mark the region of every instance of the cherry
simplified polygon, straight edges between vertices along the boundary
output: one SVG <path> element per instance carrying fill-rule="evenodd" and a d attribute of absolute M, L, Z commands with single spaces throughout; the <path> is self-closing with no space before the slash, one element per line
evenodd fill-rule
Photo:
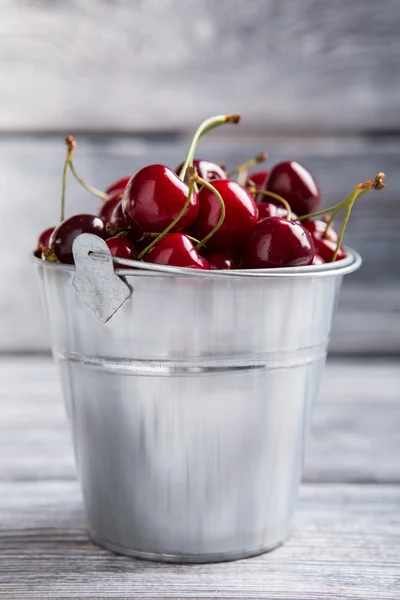
<path fill-rule="evenodd" d="M 308 230 L 312 235 L 314 239 L 319 239 L 324 238 L 336 243 L 338 239 L 338 236 L 335 230 L 330 225 L 327 230 L 327 222 L 320 220 L 302 220 L 302 226 Z"/>
<path fill-rule="evenodd" d="M 166 229 L 179 214 L 187 199 L 189 192 L 189 187 L 172 171 L 168 167 L 158 164 L 154 164 L 143 168 L 132 177 L 125 190 L 122 201 L 123 211 L 128 222 L 137 224 L 146 232 L 159 233 Z M 184 214 L 175 225 L 172 230 L 186 229 L 193 223 L 197 216 L 199 208 L 199 201 L 196 193 L 192 192 L 189 204 Z"/>
<path fill-rule="evenodd" d="M 101 204 L 97 212 L 98 216 L 103 219 L 104 222 L 107 223 L 111 221 L 111 216 L 115 208 L 118 204 L 122 198 L 123 190 L 117 189 L 110 193 L 108 199 Z"/>
<path fill-rule="evenodd" d="M 55 229 L 51 235 L 49 243 L 49 248 L 57 257 L 61 263 L 74 264 L 72 249 L 72 245 L 75 238 L 82 233 L 92 233 L 104 239 L 107 237 L 106 227 L 102 219 L 95 215 L 87 214 L 77 214 L 62 221 Z"/>
<path fill-rule="evenodd" d="M 288 201 L 293 211 L 301 216 L 315 211 L 320 202 L 320 191 L 314 178 L 308 170 L 298 163 L 294 161 L 287 161 L 276 164 L 270 172 L 265 185 L 265 189 L 280 195 Z"/>
<path fill-rule="evenodd" d="M 115 192 L 120 190 L 122 194 L 126 186 L 131 178 L 131 176 L 126 176 L 119 179 L 113 183 L 108 186 L 105 190 L 105 193 L 109 196 Z"/>
<path fill-rule="evenodd" d="M 332 262 L 334 257 L 337 246 L 337 241 L 332 241 L 327 239 L 319 238 L 314 238 L 315 245 L 317 254 L 326 262 Z M 342 246 L 339 247 L 335 261 L 345 259 L 346 254 Z"/>
<path fill-rule="evenodd" d="M 317 254 L 315 254 L 313 259 L 312 264 L 315 265 L 324 264 L 325 262 L 322 258 L 322 257 Z"/>
<path fill-rule="evenodd" d="M 182 267 L 188 267 L 203 270 L 210 270 L 211 267 L 207 260 L 200 256 L 196 250 L 192 242 L 186 235 L 179 233 L 173 233 L 167 235 L 161 239 L 148 251 L 143 260 L 147 262 L 158 264 Z"/>
<path fill-rule="evenodd" d="M 211 269 L 220 270 L 229 270 L 238 268 L 237 262 L 232 254 L 228 252 L 223 252 L 219 253 L 214 253 L 207 256 L 207 259 L 211 266 Z"/>
<path fill-rule="evenodd" d="M 48 249 L 51 235 L 55 229 L 55 225 L 44 230 L 40 235 L 37 241 L 36 249 L 35 252 L 35 256 L 40 257 L 41 257 L 42 251 Z"/>
<path fill-rule="evenodd" d="M 271 202 L 264 202 L 260 204 L 258 204 L 258 209 L 259 213 L 258 218 L 259 221 L 264 219 L 265 218 L 274 216 L 278 216 L 278 207 L 274 204 Z"/>
<path fill-rule="evenodd" d="M 315 253 L 314 243 L 311 234 L 299 224 L 279 217 L 268 217 L 256 224 L 248 236 L 243 247 L 243 267 L 248 269 L 286 267 L 293 266 L 302 266 L 311 264 Z"/>
<path fill-rule="evenodd" d="M 116 204 L 111 214 L 109 221 L 113 228 L 120 230 L 127 229 L 130 225 L 123 212 L 122 199 L 120 199 Z"/>
<path fill-rule="evenodd" d="M 213 181 L 217 179 L 227 179 L 227 174 L 226 169 L 219 165 L 215 163 L 201 159 L 193 159 L 193 165 L 197 172 L 199 176 L 203 179 L 207 181 Z M 184 164 L 183 162 L 175 168 L 175 172 L 178 176 L 181 172 Z M 187 179 L 185 176 L 185 180 Z"/>
<path fill-rule="evenodd" d="M 288 214 L 287 209 L 282 206 L 278 206 L 272 202 L 263 202 L 258 204 L 259 216 L 259 221 L 267 217 L 274 216 L 278 216 L 283 218 L 287 218 Z M 292 211 L 289 219 L 294 221 L 298 218 Z"/>
<path fill-rule="evenodd" d="M 257 221 L 258 217 L 258 207 L 249 192 L 235 181 L 225 180 L 215 180 L 211 184 L 220 194 L 225 204 L 225 218 L 221 226 L 207 243 L 207 250 L 219 252 L 233 249 L 238 246 Z M 199 192 L 200 207 L 198 216 L 192 228 L 192 235 L 197 239 L 202 239 L 206 236 L 216 227 L 221 215 L 221 207 L 217 198 L 211 190 L 204 187 Z"/>
<path fill-rule="evenodd" d="M 125 259 L 134 260 L 136 257 L 136 251 L 134 245 L 125 237 L 119 236 L 121 237 L 113 237 L 106 240 L 106 243 L 109 248 L 111 255 L 117 257 Z M 119 265 L 119 267 L 126 268 L 131 268 L 124 265 Z M 114 266 L 118 269 L 118 264 Z"/>
<path fill-rule="evenodd" d="M 258 189 L 264 188 L 269 172 L 265 170 L 261 171 L 258 171 L 253 173 L 248 176 L 247 183 L 248 186 L 257 188 Z M 260 199 L 261 203 L 262 199 Z"/>

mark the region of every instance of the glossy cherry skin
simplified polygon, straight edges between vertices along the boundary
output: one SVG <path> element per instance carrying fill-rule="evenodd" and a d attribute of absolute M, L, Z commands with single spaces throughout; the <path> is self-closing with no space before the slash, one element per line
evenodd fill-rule
<path fill-rule="evenodd" d="M 315 265 L 324 264 L 325 262 L 322 258 L 322 257 L 317 254 L 315 254 L 313 259 L 312 264 Z"/>
<path fill-rule="evenodd" d="M 108 186 L 105 190 L 105 193 L 110 196 L 111 194 L 117 190 L 121 190 L 121 194 L 122 194 L 126 186 L 131 178 L 131 176 L 127 176 L 119 179 L 113 183 Z"/>
<path fill-rule="evenodd" d="M 186 235 L 179 233 L 175 233 L 167 235 L 163 238 L 144 256 L 143 260 L 150 263 L 173 266 L 180 267 L 186 267 L 203 270 L 210 270 L 211 267 L 208 261 L 199 255 L 190 239 Z"/>
<path fill-rule="evenodd" d="M 277 216 L 278 216 L 278 207 L 274 204 L 270 202 L 262 202 L 264 203 L 258 204 L 258 212 L 259 210 L 258 220 L 260 221 L 268 217 Z"/>
<path fill-rule="evenodd" d="M 207 259 L 211 266 L 211 269 L 216 270 L 224 270 L 239 269 L 238 264 L 234 256 L 229 252 L 223 252 L 219 253 L 214 253 L 207 255 Z"/>
<path fill-rule="evenodd" d="M 62 221 L 56 228 L 51 235 L 49 244 L 49 248 L 53 251 L 61 263 L 74 264 L 72 249 L 73 242 L 77 236 L 83 233 L 89 233 L 94 234 L 104 239 L 108 237 L 105 224 L 98 216 L 89 214 L 77 214 Z"/>
<path fill-rule="evenodd" d="M 308 170 L 298 163 L 294 161 L 287 161 L 276 164 L 269 173 L 264 189 L 278 194 L 288 201 L 293 211 L 300 216 L 316 211 L 320 202 L 320 191 L 314 178 Z"/>
<path fill-rule="evenodd" d="M 202 159 L 194 159 L 193 164 L 199 176 L 203 179 L 209 182 L 213 181 L 217 179 L 227 179 L 227 173 L 225 169 L 221 166 L 215 163 Z M 178 176 L 182 169 L 184 163 L 183 162 L 175 168 L 175 172 Z"/>
<path fill-rule="evenodd" d="M 125 259 L 134 260 L 136 257 L 136 250 L 133 244 L 125 237 L 113 237 L 106 240 L 106 243 L 109 248 L 111 255 L 117 257 Z M 117 268 L 131 268 L 124 265 L 113 265 Z"/>
<path fill-rule="evenodd" d="M 122 230 L 126 229 L 130 226 L 130 222 L 127 221 L 123 212 L 122 201 L 121 198 L 117 203 L 112 212 L 110 218 L 110 224 L 117 230 Z"/>
<path fill-rule="evenodd" d="M 50 237 L 55 229 L 55 225 L 44 230 L 40 235 L 37 241 L 37 243 L 35 251 L 35 256 L 40 257 L 42 252 L 42 249 L 46 249 L 49 248 Z"/>
<path fill-rule="evenodd" d="M 243 247 L 243 269 L 273 268 L 311 265 L 315 252 L 314 242 L 311 234 L 299 224 L 279 217 L 269 217 L 257 223 L 249 234 Z"/>
<path fill-rule="evenodd" d="M 207 250 L 213 252 L 222 252 L 235 249 L 242 241 L 258 220 L 258 207 L 249 192 L 235 181 L 227 180 L 215 180 L 212 184 L 220 194 L 225 204 L 225 220 L 219 229 L 207 243 Z M 192 228 L 192 235 L 197 239 L 201 240 L 209 234 L 217 224 L 221 215 L 221 206 L 215 194 L 204 186 L 199 192 L 200 207 L 198 216 Z"/>
<path fill-rule="evenodd" d="M 159 164 L 154 164 L 143 168 L 132 177 L 125 190 L 122 202 L 124 214 L 128 222 L 138 224 L 144 232 L 162 233 L 178 215 L 185 203 L 189 192 L 188 186 L 169 168 Z M 199 202 L 197 194 L 193 191 L 188 208 L 180 220 L 174 227 L 172 231 L 185 230 L 193 223 L 197 216 L 199 209 Z"/>
<path fill-rule="evenodd" d="M 263 171 L 258 171 L 250 174 L 248 177 L 247 181 L 247 185 L 251 186 L 252 187 L 256 187 L 256 189 L 263 189 L 265 185 L 269 172 L 265 170 L 261 170 Z M 262 200 L 262 196 L 260 196 L 260 203 Z"/>
<path fill-rule="evenodd" d="M 326 234 L 325 239 L 329 240 L 336 243 L 338 239 L 338 235 L 334 229 L 330 226 L 327 231 L 326 230 L 326 222 L 319 220 L 302 220 L 302 226 L 306 228 L 312 235 L 314 239 L 322 239 L 324 235 L 326 231 Z"/>
<path fill-rule="evenodd" d="M 259 215 L 258 219 L 259 221 L 267 217 L 274 216 L 278 216 L 283 218 L 287 218 L 287 209 L 283 205 L 279 206 L 276 205 L 271 202 L 264 202 L 258 205 Z M 291 212 L 291 220 L 294 221 L 297 219 L 297 215 Z"/>
<path fill-rule="evenodd" d="M 336 248 L 337 243 L 327 239 L 317 238 L 316 240 L 314 237 L 316 252 L 326 263 L 331 262 Z M 346 256 L 344 249 L 340 246 L 336 259 L 336 261 L 344 259 Z"/>
<path fill-rule="evenodd" d="M 110 222 L 112 213 L 122 198 L 123 193 L 124 189 L 117 189 L 110 193 L 108 200 L 102 202 L 97 212 L 98 216 L 106 223 Z"/>

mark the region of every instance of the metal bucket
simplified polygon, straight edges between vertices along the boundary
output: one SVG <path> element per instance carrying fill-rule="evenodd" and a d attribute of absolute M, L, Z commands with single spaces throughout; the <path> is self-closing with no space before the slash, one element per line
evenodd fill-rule
<path fill-rule="evenodd" d="M 200 271 L 121 261 L 141 268 L 121 269 L 114 275 L 112 259 L 103 240 L 84 233 L 74 242 L 75 267 L 36 260 L 51 329 L 53 354 L 60 370 L 67 410 L 72 426 L 78 475 L 82 490 L 91 540 L 118 553 L 154 560 L 178 562 L 206 562 L 236 559 L 263 553 L 281 544 L 289 536 L 292 510 L 301 476 L 305 436 L 325 360 L 333 312 L 343 275 L 359 268 L 361 257 L 349 248 L 346 260 L 318 266 L 256 271 Z"/>

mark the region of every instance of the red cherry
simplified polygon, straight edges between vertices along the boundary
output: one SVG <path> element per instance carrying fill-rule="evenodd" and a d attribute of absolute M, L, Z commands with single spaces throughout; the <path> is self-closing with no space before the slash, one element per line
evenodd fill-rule
<path fill-rule="evenodd" d="M 108 200 L 104 201 L 100 206 L 97 212 L 98 216 L 106 223 L 110 222 L 112 214 L 115 208 L 122 198 L 123 193 L 123 189 L 117 189 L 110 193 Z"/>
<path fill-rule="evenodd" d="M 301 266 L 311 264 L 315 253 L 314 243 L 311 234 L 299 224 L 279 217 L 269 217 L 257 223 L 248 236 L 243 248 L 243 267 L 251 269 L 266 268 L 273 268 L 289 266 Z"/>
<path fill-rule="evenodd" d="M 215 163 L 202 159 L 193 159 L 193 165 L 198 173 L 199 177 L 209 182 L 218 179 L 227 179 L 227 173 L 226 169 L 219 165 Z M 175 168 L 175 172 L 178 176 L 182 169 L 184 163 L 183 162 Z"/>
<path fill-rule="evenodd" d="M 253 173 L 248 176 L 248 180 L 247 181 L 249 185 L 251 185 L 250 184 L 258 189 L 263 189 L 265 185 L 269 172 L 265 170 L 261 171 L 258 171 Z"/>
<path fill-rule="evenodd" d="M 312 235 L 314 239 L 322 239 L 326 231 L 326 235 L 324 239 L 326 239 L 336 243 L 338 239 L 338 235 L 335 230 L 331 226 L 326 230 L 326 222 L 319 220 L 302 220 L 302 226 L 306 228 Z"/>
<path fill-rule="evenodd" d="M 109 248 L 111 255 L 117 257 L 125 259 L 134 260 L 136 257 L 136 251 L 134 245 L 125 237 L 114 237 L 106 240 L 106 243 Z M 121 265 L 115 265 L 116 268 L 126 268 L 125 266 Z"/>
<path fill-rule="evenodd" d="M 320 192 L 317 184 L 314 178 L 308 170 L 298 163 L 294 161 L 287 161 L 276 164 L 270 172 L 265 185 L 265 189 L 278 194 L 288 201 L 293 211 L 300 216 L 316 211 L 320 201 Z"/>
<path fill-rule="evenodd" d="M 265 202 L 258 204 L 259 216 L 259 221 L 267 217 L 274 216 L 278 216 L 283 218 L 287 218 L 288 214 L 287 209 L 282 206 L 278 206 L 271 202 Z M 295 213 L 291 212 L 290 220 L 294 221 L 297 219 L 297 215 Z"/>
<path fill-rule="evenodd" d="M 271 202 L 262 202 L 264 203 L 258 204 L 258 208 L 259 214 L 258 219 L 259 221 L 264 219 L 265 218 L 274 216 L 278 216 L 278 208 L 276 205 Z"/>
<path fill-rule="evenodd" d="M 143 238 L 143 233 L 137 224 L 133 223 L 131 226 L 126 219 L 123 213 L 122 204 L 122 198 L 117 203 L 110 217 L 109 222 L 111 226 L 109 230 L 112 236 L 118 231 L 125 230 L 129 230 L 129 237 L 132 242 L 136 245 L 136 241 Z"/>
<path fill-rule="evenodd" d="M 223 224 L 207 243 L 207 250 L 221 252 L 233 249 L 238 246 L 257 221 L 258 217 L 258 207 L 249 192 L 235 181 L 225 180 L 215 180 L 212 184 L 224 199 L 226 213 Z M 214 193 L 203 186 L 199 193 L 200 210 L 192 229 L 193 235 L 196 239 L 201 240 L 212 231 L 217 224 L 221 215 L 221 208 L 218 200 Z"/>
<path fill-rule="evenodd" d="M 120 189 L 122 194 L 126 186 L 131 178 L 131 176 L 127 176 L 119 179 L 113 183 L 108 186 L 105 190 L 105 193 L 110 196 L 113 192 Z"/>
<path fill-rule="evenodd" d="M 229 270 L 238 268 L 237 262 L 232 254 L 228 252 L 220 253 L 214 253 L 207 256 L 207 259 L 211 266 L 211 269 L 220 270 Z"/>
<path fill-rule="evenodd" d="M 331 262 L 335 251 L 337 243 L 327 239 L 318 238 L 314 239 L 317 254 L 321 256 L 321 257 L 326 263 Z M 344 249 L 340 246 L 336 259 L 336 261 L 344 259 L 346 256 Z"/>
<path fill-rule="evenodd" d="M 210 270 L 211 267 L 207 260 L 200 256 L 196 250 L 192 242 L 186 235 L 179 233 L 173 233 L 166 236 L 156 243 L 144 257 L 144 261 L 157 264 L 181 267 L 187 267 L 204 270 Z"/>
<path fill-rule="evenodd" d="M 115 229 L 120 230 L 126 229 L 131 226 L 125 217 L 123 211 L 122 202 L 121 198 L 116 204 L 111 214 L 109 222 Z"/>
<path fill-rule="evenodd" d="M 143 168 L 131 179 L 125 190 L 123 198 L 123 211 L 128 221 L 132 223 L 136 222 L 145 232 L 161 233 L 171 224 L 185 204 L 189 191 L 187 184 L 180 180 L 178 176 L 166 166 L 155 164 Z M 199 208 L 199 202 L 197 194 L 193 192 L 188 208 L 182 217 L 172 230 L 174 231 L 187 229 L 193 223 L 197 216 Z"/>
<path fill-rule="evenodd" d="M 51 235 L 49 243 L 49 247 L 55 254 L 61 263 L 74 264 L 72 249 L 72 245 L 75 238 L 82 233 L 89 233 L 97 235 L 104 239 L 107 237 L 106 227 L 102 219 L 95 215 L 87 214 L 77 214 L 62 221 L 55 229 Z"/>
<path fill-rule="evenodd" d="M 315 265 L 324 264 L 325 262 L 322 258 L 322 257 L 317 254 L 315 254 L 313 259 L 312 264 Z"/>
<path fill-rule="evenodd" d="M 46 249 L 49 248 L 50 237 L 55 229 L 55 227 L 54 226 L 46 229 L 41 233 L 37 241 L 37 243 L 35 251 L 35 256 L 40 257 L 42 253 L 42 249 Z"/>

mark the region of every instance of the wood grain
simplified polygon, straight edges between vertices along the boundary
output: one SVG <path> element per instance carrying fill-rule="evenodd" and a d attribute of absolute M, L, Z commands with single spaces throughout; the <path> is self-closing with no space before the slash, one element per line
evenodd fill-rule
<path fill-rule="evenodd" d="M 231 137 L 215 132 L 202 142 L 198 153 L 233 166 L 262 150 L 270 151 L 270 164 L 289 157 L 304 163 L 315 173 L 321 187 L 325 207 L 347 196 L 357 183 L 373 176 L 380 170 L 387 172 L 387 189 L 364 196 L 356 206 L 350 221 L 347 242 L 362 254 L 364 262 L 359 272 L 346 278 L 333 331 L 331 350 L 335 352 L 374 353 L 400 353 L 400 321 L 398 317 L 400 285 L 400 246 L 398 239 L 400 216 L 397 191 L 400 187 L 398 160 L 400 138 L 383 139 L 325 137 L 316 139 L 292 137 L 286 139 L 263 136 L 237 136 L 238 129 L 231 128 Z M 61 136 L 0 136 L 0 213 L 4 223 L 18 223 L 19 237 L 16 245 L 13 227 L 4 227 L 0 239 L 0 267 L 4 292 L 0 296 L 0 351 L 46 350 L 49 346 L 48 330 L 39 305 L 39 292 L 34 271 L 28 258 L 39 232 L 58 220 L 61 172 L 65 149 Z M 100 188 L 122 175 L 132 173 L 145 164 L 160 162 L 173 166 L 179 163 L 186 151 L 188 140 L 186 136 L 143 137 L 119 136 L 79 136 L 75 163 L 83 176 Z M 98 201 L 70 181 L 67 194 L 67 213 L 96 211 Z"/>
<path fill-rule="evenodd" d="M 400 478 L 399 465 L 400 390 L 398 362 L 330 361 L 325 372 L 312 437 L 307 454 L 306 479 L 314 481 L 301 485 L 294 521 L 294 533 L 285 545 L 266 555 L 232 563 L 205 565 L 170 565 L 145 562 L 114 555 L 93 545 L 87 538 L 80 491 L 74 475 L 71 447 L 55 369 L 49 358 L 3 358 L 0 363 L 0 598 L 5 600 L 66 599 L 84 600 L 139 598 L 150 600 L 216 600 L 222 598 L 233 600 L 398 600 L 400 593 Z"/>
<path fill-rule="evenodd" d="M 397 0 L 361 0 L 331 3 L 318 0 L 287 0 L 283 3 L 266 0 L 254 0 L 250 3 L 229 0 L 181 0 L 155 1 L 107 0 L 67 1 L 3 0 L 0 6 L 0 130 L 55 130 L 69 126 L 86 130 L 131 130 L 184 128 L 211 114 L 236 111 L 249 111 L 248 129 L 257 131 L 261 129 L 298 131 L 302 130 L 359 131 L 398 128 L 400 83 L 398 76 L 400 6 Z"/>
<path fill-rule="evenodd" d="M 387 483 L 400 482 L 400 372 L 396 362 L 379 364 L 350 361 L 331 361 L 326 368 L 316 409 L 310 438 L 307 445 L 304 480 L 314 482 L 376 482 Z M 75 472 L 71 439 L 54 366 L 49 359 L 31 359 L 0 360 L 0 474 L 3 481 L 64 480 L 75 480 Z"/>
<path fill-rule="evenodd" d="M 115 556 L 90 544 L 86 535 L 79 491 L 76 482 L 7 482 L 0 484 L 0 597 L 8 600 L 44 598 L 93 599 L 103 598 L 188 599 L 212 599 L 216 598 L 274 600 L 351 599 L 398 600 L 400 589 L 399 574 L 400 560 L 400 489 L 394 486 L 320 485 L 302 485 L 295 517 L 295 533 L 284 546 L 264 556 L 233 563 L 206 565 L 164 565 Z"/>

